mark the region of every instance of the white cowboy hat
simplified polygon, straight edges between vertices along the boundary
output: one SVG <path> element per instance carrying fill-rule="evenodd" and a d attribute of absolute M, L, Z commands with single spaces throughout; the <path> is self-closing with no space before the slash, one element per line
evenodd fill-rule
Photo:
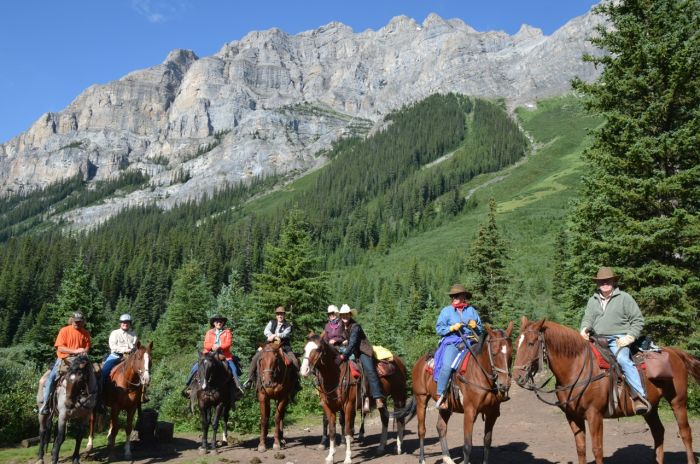
<path fill-rule="evenodd" d="M 339 311 L 337 306 L 330 304 L 327 309 L 327 313 L 338 313 Z"/>
<path fill-rule="evenodd" d="M 356 316 L 357 312 L 357 310 L 355 309 L 351 309 L 347 304 L 343 304 L 340 309 L 339 313 L 342 315 L 343 314 L 351 314 L 352 317 Z"/>

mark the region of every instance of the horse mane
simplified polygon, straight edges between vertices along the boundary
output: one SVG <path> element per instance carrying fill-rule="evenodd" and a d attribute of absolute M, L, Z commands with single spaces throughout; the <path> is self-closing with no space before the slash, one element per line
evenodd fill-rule
<path fill-rule="evenodd" d="M 553 353 L 569 358 L 574 358 L 578 356 L 587 348 L 588 344 L 576 331 L 566 326 L 549 321 L 546 321 L 541 328 L 543 332 L 547 349 Z"/>

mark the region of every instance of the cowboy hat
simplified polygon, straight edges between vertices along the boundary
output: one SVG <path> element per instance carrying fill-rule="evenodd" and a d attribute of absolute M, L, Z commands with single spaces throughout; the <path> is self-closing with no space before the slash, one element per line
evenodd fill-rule
<path fill-rule="evenodd" d="M 462 284 L 453 284 L 448 293 L 449 296 L 454 296 L 462 294 L 465 294 L 468 299 L 472 297 L 472 293 L 467 290 L 466 289 Z"/>
<path fill-rule="evenodd" d="M 327 313 L 338 313 L 339 311 L 338 307 L 335 305 L 331 305 L 333 304 L 329 305 L 327 309 Z"/>
<path fill-rule="evenodd" d="M 609 267 L 601 267 L 598 271 L 596 276 L 592 278 L 595 281 L 600 281 L 612 279 L 612 280 L 617 281 L 619 278 L 619 276 L 615 275 L 613 270 Z"/>
<path fill-rule="evenodd" d="M 222 321 L 224 325 L 226 324 L 227 320 L 228 319 L 224 316 L 220 314 L 216 314 L 210 318 L 210 326 L 214 327 L 213 326 L 215 321 Z"/>
<path fill-rule="evenodd" d="M 351 309 L 348 304 L 343 304 L 340 309 L 339 313 L 342 315 L 343 314 L 349 314 L 352 316 L 350 317 L 355 317 L 357 313 L 357 309 Z"/>
<path fill-rule="evenodd" d="M 286 314 L 286 311 L 284 307 L 283 306 L 279 306 L 275 308 L 275 314 Z"/>

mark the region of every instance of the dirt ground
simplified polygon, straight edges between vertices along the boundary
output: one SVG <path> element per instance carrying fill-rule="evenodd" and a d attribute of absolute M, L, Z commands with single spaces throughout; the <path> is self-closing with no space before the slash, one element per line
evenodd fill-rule
<path fill-rule="evenodd" d="M 547 464 L 575 462 L 576 455 L 573 437 L 562 413 L 555 407 L 539 402 L 532 393 L 513 386 L 511 400 L 503 404 L 501 416 L 495 425 L 491 463 Z M 157 448 L 147 448 L 134 441 L 134 464 L 152 464 L 164 462 L 183 463 L 282 463 L 322 463 L 327 452 L 316 449 L 320 439 L 320 425 L 313 427 L 289 427 L 286 433 L 287 445 L 282 451 L 257 452 L 257 438 L 245 440 L 238 444 L 222 448 L 219 454 L 202 456 L 198 452 L 197 436 L 176 436 L 173 443 L 161 445 Z M 606 464 L 638 464 L 654 462 L 651 436 L 644 421 L 640 417 L 622 420 L 605 420 L 604 450 Z M 404 454 L 377 456 L 375 452 L 382 429 L 375 412 L 367 421 L 364 443 L 353 442 L 353 463 L 373 462 L 385 464 L 417 462 L 418 451 L 417 424 L 415 418 L 407 425 L 404 446 Z M 684 448 L 678 435 L 675 421 L 670 415 L 664 422 L 666 429 L 665 464 L 686 463 Z M 428 463 L 441 462 L 441 453 L 435 429 L 436 413 L 431 404 L 427 418 L 426 457 Z M 462 415 L 453 415 L 450 423 L 448 440 L 453 459 L 461 463 Z M 477 418 L 472 462 L 481 463 L 483 454 L 483 421 Z M 82 459 L 84 463 L 106 461 L 108 457 L 106 451 L 98 448 L 92 455 Z M 700 435 L 700 420 L 693 420 L 691 424 L 696 453 L 699 457 Z M 336 447 L 335 462 L 340 464 L 344 460 L 345 446 Z M 390 425 L 388 451 L 394 453 L 395 431 Z M 114 462 L 122 459 L 121 450 L 109 461 Z M 588 462 L 593 460 L 588 439 Z M 268 437 L 268 447 L 273 441 Z"/>

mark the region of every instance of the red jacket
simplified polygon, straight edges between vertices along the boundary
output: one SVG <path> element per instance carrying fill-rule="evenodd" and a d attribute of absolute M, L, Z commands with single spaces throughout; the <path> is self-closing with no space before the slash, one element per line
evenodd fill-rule
<path fill-rule="evenodd" d="M 219 339 L 219 346 L 228 361 L 232 359 L 232 354 L 230 350 L 232 343 L 232 334 L 230 329 L 226 328 L 221 332 Z M 206 333 L 204 343 L 204 351 L 207 352 L 212 351 L 216 340 L 216 336 L 215 329 L 212 328 Z"/>

